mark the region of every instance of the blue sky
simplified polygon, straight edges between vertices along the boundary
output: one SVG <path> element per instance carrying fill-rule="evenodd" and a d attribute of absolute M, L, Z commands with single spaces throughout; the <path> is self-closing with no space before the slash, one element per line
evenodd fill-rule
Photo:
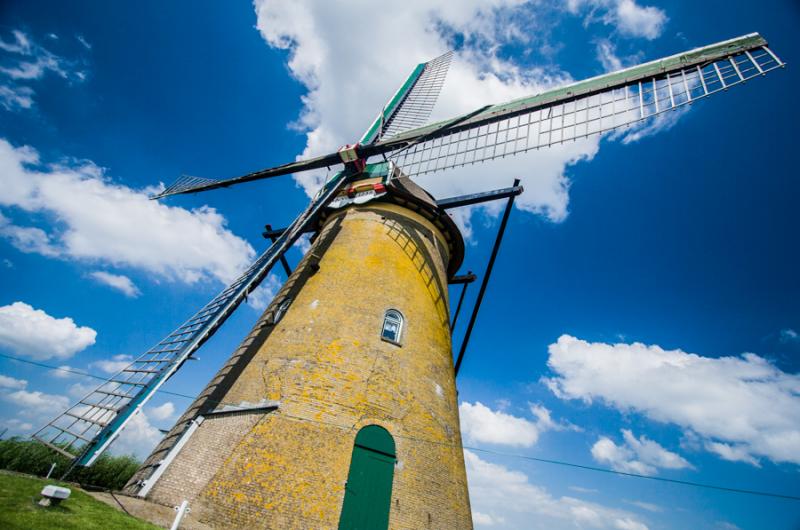
<path fill-rule="evenodd" d="M 503 186 L 520 176 L 527 190 L 517 203 L 458 382 L 465 444 L 492 451 L 466 454 L 476 526 L 483 528 L 795 528 L 800 522 L 800 502 L 713 491 L 541 464 L 510 455 L 527 455 L 676 479 L 799 495 L 800 327 L 797 230 L 796 127 L 796 34 L 800 11 L 793 1 L 696 3 L 596 0 L 540 3 L 496 2 L 405 2 L 380 9 L 365 5 L 188 2 L 121 4 L 4 2 L 0 14 L 0 353 L 103 375 L 155 343 L 213 296 L 263 247 L 262 224 L 288 225 L 324 173 L 291 177 L 168 201 L 164 207 L 144 200 L 146 190 L 183 174 L 211 177 L 231 176 L 324 152 L 355 139 L 416 63 L 454 47 L 458 51 L 436 112 L 441 117 L 534 92 L 549 86 L 757 30 L 790 67 L 709 99 L 635 137 L 595 139 L 423 181 L 438 197 Z M 94 383 L 90 380 L 0 358 L 0 428 L 26 435 Z M 264 303 L 255 296 L 165 388 L 194 396 L 247 332 Z M 151 446 L 189 402 L 173 395 L 159 395 L 119 442 L 118 452 Z M 457 213 L 469 241 L 464 268 L 482 273 L 497 227 L 497 207 Z M 283 278 L 277 269 L 263 295 Z"/>

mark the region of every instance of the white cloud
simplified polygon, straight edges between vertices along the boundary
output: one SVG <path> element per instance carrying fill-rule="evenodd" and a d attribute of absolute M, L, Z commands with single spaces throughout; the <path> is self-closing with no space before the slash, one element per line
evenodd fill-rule
<path fill-rule="evenodd" d="M 6 427 L 13 433 L 21 434 L 26 434 L 33 430 L 33 424 L 16 418 L 10 418 L 12 419 L 3 420 L 2 424 Z"/>
<path fill-rule="evenodd" d="M 49 72 L 53 73 L 66 80 L 80 82 L 86 78 L 85 72 L 77 70 L 77 63 L 58 56 L 32 41 L 25 33 L 15 29 L 12 33 L 13 40 L 7 42 L 0 37 L 0 50 L 6 52 L 3 63 L 0 67 L 0 78 L 3 82 L 0 86 L 0 105 L 7 110 L 13 111 L 32 108 L 34 91 L 28 86 L 23 86 L 19 83 L 35 81 L 42 78 Z"/>
<path fill-rule="evenodd" d="M 732 461 L 744 462 L 760 468 L 760 462 L 750 454 L 749 447 L 745 444 L 732 444 L 710 441 L 706 441 L 704 445 L 707 450 L 716 454 L 725 460 Z"/>
<path fill-rule="evenodd" d="M 76 40 L 83 46 L 88 50 L 92 49 L 92 45 L 81 35 L 80 34 L 76 35 Z"/>
<path fill-rule="evenodd" d="M 132 417 L 119 436 L 109 448 L 110 452 L 117 455 L 132 455 L 140 459 L 145 459 L 163 437 L 163 433 L 157 428 L 150 423 L 150 419 L 145 411 L 141 411 Z"/>
<path fill-rule="evenodd" d="M 103 271 L 93 271 L 88 275 L 97 281 L 121 292 L 128 297 L 138 297 L 141 293 L 137 286 L 132 281 L 129 277 L 110 273 Z"/>
<path fill-rule="evenodd" d="M 98 369 L 109 374 L 113 374 L 118 372 L 130 365 L 133 360 L 132 355 L 119 354 L 114 356 L 110 359 L 104 359 L 90 363 L 89 367 Z"/>
<path fill-rule="evenodd" d="M 77 326 L 71 318 L 55 318 L 42 311 L 20 301 L 0 307 L 0 347 L 8 349 L 19 355 L 37 360 L 58 359 L 65 359 L 94 344 L 97 333 L 89 327 Z"/>
<path fill-rule="evenodd" d="M 28 109 L 32 107 L 34 91 L 28 87 L 24 87 L 8 85 L 0 85 L 0 106 L 11 111 L 22 109 Z"/>
<path fill-rule="evenodd" d="M 402 3 L 377 5 L 369 3 L 256 2 L 259 30 L 272 47 L 290 50 L 289 70 L 309 91 L 303 98 L 303 111 L 296 124 L 307 136 L 306 148 L 299 158 L 330 152 L 342 145 L 356 140 L 415 65 L 441 54 L 451 46 L 454 33 L 464 34 L 464 46 L 455 57 L 432 119 L 449 118 L 493 102 L 500 102 L 537 93 L 545 88 L 571 81 L 569 73 L 535 67 L 521 67 L 496 55 L 499 43 L 527 44 L 535 28 L 520 29 L 514 25 L 514 16 L 532 8 L 527 3 L 512 0 L 448 2 L 444 1 L 411 0 Z M 449 171 L 446 175 L 436 175 L 418 179 L 435 197 L 451 196 L 509 186 L 513 177 L 520 177 L 527 191 L 514 202 L 521 209 L 540 214 L 555 222 L 565 219 L 568 211 L 569 191 L 568 167 L 593 157 L 597 153 L 599 138 L 589 138 L 561 146 L 495 161 L 491 166 L 479 165 Z M 356 32 L 341 32 L 336 28 L 350 25 L 356 19 L 381 38 L 370 42 L 369 53 L 364 53 L 363 40 Z M 307 172 L 294 176 L 310 196 L 326 177 L 324 173 Z M 469 215 L 455 214 L 463 227 L 468 225 Z"/>
<path fill-rule="evenodd" d="M 32 43 L 26 34 L 19 30 L 14 30 L 12 34 L 14 38 L 14 42 L 7 42 L 0 37 L 0 49 L 10 53 L 26 55 L 30 54 L 32 49 Z"/>
<path fill-rule="evenodd" d="M 495 522 L 491 516 L 476 511 L 472 511 L 472 518 L 474 526 L 493 526 Z"/>
<path fill-rule="evenodd" d="M 15 80 L 34 80 L 42 78 L 48 72 L 52 72 L 65 79 L 73 78 L 72 68 L 74 64 L 52 53 L 43 47 L 35 43 L 24 33 L 15 29 L 12 33 L 14 42 L 6 42 L 0 38 L 0 49 L 8 53 L 13 60 L 13 66 L 0 66 L 0 73 Z"/>
<path fill-rule="evenodd" d="M 636 37 L 643 37 L 651 40 L 660 36 L 668 19 L 664 11 L 658 8 L 651 6 L 640 6 L 633 0 L 619 0 L 617 3 L 615 13 L 611 19 L 615 22 L 618 30 L 623 34 Z"/>
<path fill-rule="evenodd" d="M 636 438 L 630 430 L 622 430 L 624 442 L 618 445 L 608 437 L 600 437 L 591 449 L 592 456 L 597 462 L 608 465 L 617 471 L 647 475 L 656 475 L 659 469 L 682 469 L 692 467 L 690 463 L 678 454 L 669 451 L 656 442 L 643 436 Z"/>
<path fill-rule="evenodd" d="M 544 488 L 530 483 L 527 476 L 521 472 L 482 460 L 474 452 L 466 450 L 464 454 L 467 471 L 472 511 L 482 515 L 474 520 L 476 527 L 500 525 L 503 529 L 522 529 L 531 530 L 556 528 L 569 529 L 603 528 L 614 529 L 646 530 L 647 526 L 635 514 L 571 497 L 555 497 Z"/>
<path fill-rule="evenodd" d="M 0 388 L 17 390 L 26 388 L 27 384 L 27 381 L 0 374 Z"/>
<path fill-rule="evenodd" d="M 40 228 L 16 227 L 6 220 L 0 232 L 22 250 L 88 262 L 136 268 L 166 279 L 192 283 L 209 277 L 226 283 L 237 277 L 250 263 L 255 254 L 252 246 L 226 229 L 226 221 L 215 209 L 204 206 L 190 211 L 149 200 L 147 190 L 135 190 L 113 182 L 103 174 L 102 169 L 89 162 L 74 163 L 40 168 L 38 153 L 30 147 L 15 147 L 0 138 L 0 206 L 15 206 L 31 214 L 45 214 L 53 220 L 56 226 L 47 233 Z"/>
<path fill-rule="evenodd" d="M 69 396 L 75 400 L 81 399 L 85 397 L 96 389 L 100 385 L 96 384 L 74 383 L 68 388 L 67 392 Z"/>
<path fill-rule="evenodd" d="M 474 403 L 462 402 L 459 408 L 462 435 L 467 443 L 485 443 L 521 447 L 530 447 L 534 445 L 542 433 L 552 430 L 561 430 L 574 427 L 567 424 L 558 423 L 552 420 L 549 410 L 541 405 L 529 404 L 529 409 L 535 420 L 514 416 L 500 410 L 495 411 L 479 402 Z"/>
<path fill-rule="evenodd" d="M 664 508 L 658 505 L 651 503 L 641 501 L 629 500 L 624 501 L 638 507 L 645 510 L 656 513 L 663 512 Z"/>
<path fill-rule="evenodd" d="M 598 493 L 599 490 L 595 489 L 582 487 L 578 486 L 569 486 L 569 489 L 575 491 L 579 493 L 588 493 L 592 494 L 594 493 Z"/>
<path fill-rule="evenodd" d="M 641 6 L 634 0 L 566 0 L 568 10 L 575 14 L 588 13 L 585 20 L 586 24 L 596 21 L 615 27 L 620 34 L 629 37 L 639 37 L 652 40 L 660 36 L 666 23 L 669 20 L 664 10 L 651 6 Z"/>
<path fill-rule="evenodd" d="M 463 401 L 459 407 L 462 435 L 468 443 L 479 443 L 483 442 L 493 444 L 526 447 L 530 447 L 537 442 L 540 432 L 535 423 L 529 420 L 498 411 L 494 411 L 479 402 L 472 404 Z"/>
<path fill-rule="evenodd" d="M 149 416 L 156 420 L 163 421 L 170 419 L 174 415 L 175 411 L 175 405 L 171 402 L 166 402 L 159 406 L 149 408 L 147 412 Z"/>
<path fill-rule="evenodd" d="M 4 400 L 14 405 L 17 409 L 17 415 L 22 418 L 38 423 L 44 422 L 61 413 L 68 407 L 69 401 L 67 397 L 63 396 L 44 393 L 40 391 L 29 391 L 22 389 L 9 393 L 0 395 Z"/>
<path fill-rule="evenodd" d="M 669 130 L 675 126 L 681 118 L 689 112 L 690 106 L 683 106 L 674 109 L 668 112 L 662 113 L 623 129 L 620 129 L 608 136 L 612 139 L 620 139 L 623 144 L 628 144 L 636 142 L 644 138 Z"/>
<path fill-rule="evenodd" d="M 665 350 L 656 345 L 590 343 L 564 334 L 549 349 L 548 365 L 555 375 L 544 381 L 555 394 L 563 399 L 579 399 L 589 404 L 596 400 L 624 412 L 638 412 L 655 421 L 674 424 L 694 433 L 704 441 L 706 448 L 727 459 L 754 462 L 761 456 L 776 462 L 800 463 L 800 375 L 784 372 L 763 358 L 749 352 L 738 357 L 709 358 L 679 350 Z"/>
<path fill-rule="evenodd" d="M 247 300 L 248 305 L 257 311 L 261 311 L 265 310 L 280 288 L 282 284 L 281 280 L 277 275 L 270 273 L 266 279 L 252 292 L 248 295 Z"/>
<path fill-rule="evenodd" d="M 0 237 L 6 238 L 13 246 L 22 252 L 29 253 L 37 253 L 45 256 L 52 257 L 58 256 L 59 252 L 53 245 L 48 235 L 44 230 L 34 227 L 24 227 L 15 225 L 6 217 L 0 212 Z"/>
<path fill-rule="evenodd" d="M 619 70 L 624 67 L 622 60 L 617 55 L 615 45 L 607 39 L 601 39 L 596 42 L 596 51 L 597 57 L 603 66 L 604 70 L 608 72 Z"/>
<path fill-rule="evenodd" d="M 295 247 L 304 255 L 310 250 L 311 246 L 310 238 L 310 234 L 302 234 L 293 245 Z"/>
<path fill-rule="evenodd" d="M 780 330 L 779 337 L 780 342 L 785 343 L 800 342 L 800 335 L 796 330 L 789 328 Z"/>
<path fill-rule="evenodd" d="M 59 379 L 69 379 L 73 378 L 78 375 L 73 372 L 77 370 L 69 365 L 62 365 L 55 369 L 51 370 L 50 373 L 51 376 Z"/>

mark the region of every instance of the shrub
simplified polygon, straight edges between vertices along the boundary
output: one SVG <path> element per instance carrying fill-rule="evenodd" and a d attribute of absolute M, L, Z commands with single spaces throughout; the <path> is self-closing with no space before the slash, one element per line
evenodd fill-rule
<path fill-rule="evenodd" d="M 46 476 L 51 466 L 55 461 L 56 467 L 52 476 L 59 479 L 67 469 L 70 463 L 66 457 L 49 449 L 36 441 L 17 438 L 12 438 L 5 440 L 0 440 L 0 468 L 18 472 L 41 476 Z M 140 462 L 131 456 L 112 456 L 105 454 L 98 458 L 91 467 L 77 467 L 66 479 L 84 485 L 116 490 L 120 490 L 140 466 Z"/>

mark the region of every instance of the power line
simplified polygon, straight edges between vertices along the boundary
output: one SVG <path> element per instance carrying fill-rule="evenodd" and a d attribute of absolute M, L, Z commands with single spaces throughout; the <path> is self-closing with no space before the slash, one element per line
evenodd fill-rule
<path fill-rule="evenodd" d="M 421 442 L 473 451 L 503 457 L 520 459 L 553 465 L 557 465 L 590 471 L 675 484 L 719 491 L 751 495 L 795 501 L 800 501 L 800 496 L 790 495 L 749 489 L 728 487 L 719 485 L 640 474 L 558 460 L 548 459 L 463 445 L 458 446 L 454 444 L 399 434 L 394 434 L 395 437 Z M 47 369 L 71 373 L 77 375 L 107 381 L 107 377 L 65 367 L 61 367 L 0 353 L 1 357 Z M 330 426 L 346 430 L 352 430 L 353 426 L 344 425 L 296 416 L 282 412 L 282 416 L 296 420 Z M 198 397 L 175 392 L 159 389 L 157 393 L 194 400 Z M 231 403 L 208 399 L 210 403 L 226 405 L 235 405 Z"/>

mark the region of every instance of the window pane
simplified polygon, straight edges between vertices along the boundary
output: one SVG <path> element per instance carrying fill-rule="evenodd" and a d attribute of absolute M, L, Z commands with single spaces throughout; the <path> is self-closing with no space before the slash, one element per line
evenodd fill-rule
<path fill-rule="evenodd" d="M 399 323 L 390 321 L 387 317 L 384 323 L 383 332 L 383 337 L 396 342 L 398 340 L 399 328 Z"/>

